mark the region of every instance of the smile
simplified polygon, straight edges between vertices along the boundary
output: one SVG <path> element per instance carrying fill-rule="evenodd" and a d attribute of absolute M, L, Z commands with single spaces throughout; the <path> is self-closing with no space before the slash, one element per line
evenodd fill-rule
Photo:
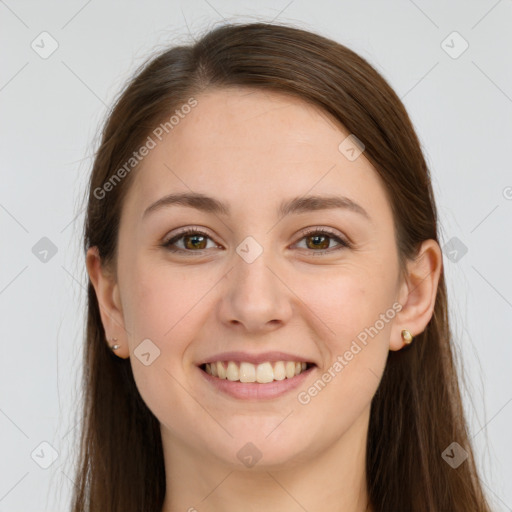
<path fill-rule="evenodd" d="M 216 361 L 218 362 L 206 363 L 200 367 L 211 376 L 235 382 L 252 383 L 256 382 L 262 384 L 293 378 L 312 366 L 312 363 L 288 361 L 264 362 L 256 365 L 249 362 L 244 362 L 226 361 L 228 362 Z"/>
<path fill-rule="evenodd" d="M 274 399 L 284 395 L 304 384 L 305 380 L 318 367 L 313 363 L 286 361 L 262 362 L 255 364 L 243 361 L 216 361 L 197 366 L 201 374 L 211 389 L 233 398 L 245 400 L 263 400 Z"/>

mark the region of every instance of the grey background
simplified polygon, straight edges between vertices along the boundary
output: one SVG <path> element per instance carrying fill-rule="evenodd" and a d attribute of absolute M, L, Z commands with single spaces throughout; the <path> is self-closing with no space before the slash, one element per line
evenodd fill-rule
<path fill-rule="evenodd" d="M 0 216 L 2 235 L 0 270 L 1 353 L 0 364 L 0 511 L 67 511 L 73 484 L 73 464 L 81 372 L 84 295 L 86 275 L 80 244 L 83 216 L 80 208 L 100 125 L 112 100 L 134 69 L 152 52 L 170 43 L 189 42 L 189 30 L 196 35 L 220 22 L 258 20 L 288 22 L 338 40 L 369 60 L 386 78 L 402 98 L 420 137 L 432 174 L 440 217 L 443 242 L 456 252 L 444 252 L 451 304 L 451 318 L 457 345 L 465 369 L 466 385 L 463 389 L 470 430 L 485 487 L 496 511 L 512 511 L 512 469 L 512 415 L 511 342 L 512 288 L 511 259 L 512 175 L 509 156 L 512 132 L 512 30 L 512 1 L 361 1 L 293 0 L 253 2 L 218 0 L 124 2 L 91 0 L 47 2 L 0 0 L 0 48 L 3 63 L 0 77 L 1 161 Z M 48 58 L 43 58 L 30 45 L 39 45 L 38 52 L 51 50 L 51 38 L 39 34 L 46 30 L 59 46 Z M 460 55 L 465 40 L 470 46 Z"/>

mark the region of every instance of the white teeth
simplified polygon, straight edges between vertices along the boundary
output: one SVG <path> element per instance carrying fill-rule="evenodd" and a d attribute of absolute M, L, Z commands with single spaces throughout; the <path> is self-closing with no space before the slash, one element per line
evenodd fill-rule
<path fill-rule="evenodd" d="M 243 362 L 240 365 L 240 382 L 255 382 L 256 380 L 256 370 L 254 365 L 249 363 Z"/>
<path fill-rule="evenodd" d="M 231 360 L 228 364 L 226 374 L 228 380 L 233 381 L 238 381 L 239 379 L 239 369 L 236 363 L 232 361 Z"/>
<path fill-rule="evenodd" d="M 223 364 L 219 361 L 220 362 L 214 363 L 211 364 L 216 365 L 217 369 L 217 374 L 218 378 L 222 379 L 226 379 L 226 370 Z"/>
<path fill-rule="evenodd" d="M 285 367 L 284 362 L 280 361 L 275 363 L 273 371 L 274 373 L 274 379 L 277 380 L 284 380 L 286 377 Z"/>
<path fill-rule="evenodd" d="M 274 381 L 274 375 L 272 366 L 270 362 L 265 362 L 257 366 L 256 373 L 256 378 L 257 382 L 262 383 L 266 383 Z"/>
<path fill-rule="evenodd" d="M 290 361 L 289 361 L 287 362 L 286 363 L 286 367 L 285 369 L 287 378 L 291 378 L 295 376 L 295 363 Z"/>
<path fill-rule="evenodd" d="M 292 378 L 306 370 L 307 366 L 306 362 L 280 361 L 274 363 L 266 362 L 257 365 L 247 362 L 242 362 L 239 364 L 233 361 L 225 363 L 220 361 L 210 363 L 205 363 L 205 372 L 221 379 L 226 379 L 232 381 L 238 381 L 248 383 L 255 382 L 262 383 L 266 383 L 283 380 L 286 378 Z"/>

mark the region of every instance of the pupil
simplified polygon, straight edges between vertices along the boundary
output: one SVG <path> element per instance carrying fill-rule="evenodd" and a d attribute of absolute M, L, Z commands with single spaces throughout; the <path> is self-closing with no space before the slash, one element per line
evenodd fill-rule
<path fill-rule="evenodd" d="M 329 238 L 324 235 L 320 235 L 322 236 L 311 236 L 310 238 L 314 239 L 315 240 L 314 244 L 315 244 L 314 246 L 318 248 L 319 247 L 323 249 L 327 246 L 329 245 L 328 240 L 326 243 L 327 238 Z M 324 243 L 321 245 L 316 245 L 316 241 L 318 241 L 318 239 L 324 239 Z"/>
<path fill-rule="evenodd" d="M 190 235 L 186 237 L 189 242 L 192 239 L 203 239 L 199 243 L 200 243 L 205 240 L 204 239 L 205 238 L 201 235 Z M 196 244 L 192 242 L 192 248 L 204 248 L 202 247 L 197 247 L 197 245 Z"/>

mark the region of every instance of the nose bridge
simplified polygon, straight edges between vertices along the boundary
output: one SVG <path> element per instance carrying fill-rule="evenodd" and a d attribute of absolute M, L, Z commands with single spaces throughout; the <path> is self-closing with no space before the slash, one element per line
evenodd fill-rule
<path fill-rule="evenodd" d="M 290 312 L 286 288 L 276 275 L 275 264 L 275 259 L 269 247 L 265 247 L 254 238 L 248 235 L 236 248 L 235 265 L 227 276 L 227 286 L 223 300 L 223 316 L 225 321 L 244 324 L 248 329 L 255 329 L 262 328 L 269 323 L 277 320 L 286 321 Z"/>
<path fill-rule="evenodd" d="M 273 259 L 270 246 L 265 247 L 252 236 L 248 236 L 236 247 L 236 268 L 234 269 L 233 282 L 234 289 L 239 291 L 243 295 L 248 293 L 248 298 L 255 298 L 259 296 L 268 300 L 274 293 L 275 283 L 273 282 L 276 278 L 269 268 L 271 268 Z"/>

